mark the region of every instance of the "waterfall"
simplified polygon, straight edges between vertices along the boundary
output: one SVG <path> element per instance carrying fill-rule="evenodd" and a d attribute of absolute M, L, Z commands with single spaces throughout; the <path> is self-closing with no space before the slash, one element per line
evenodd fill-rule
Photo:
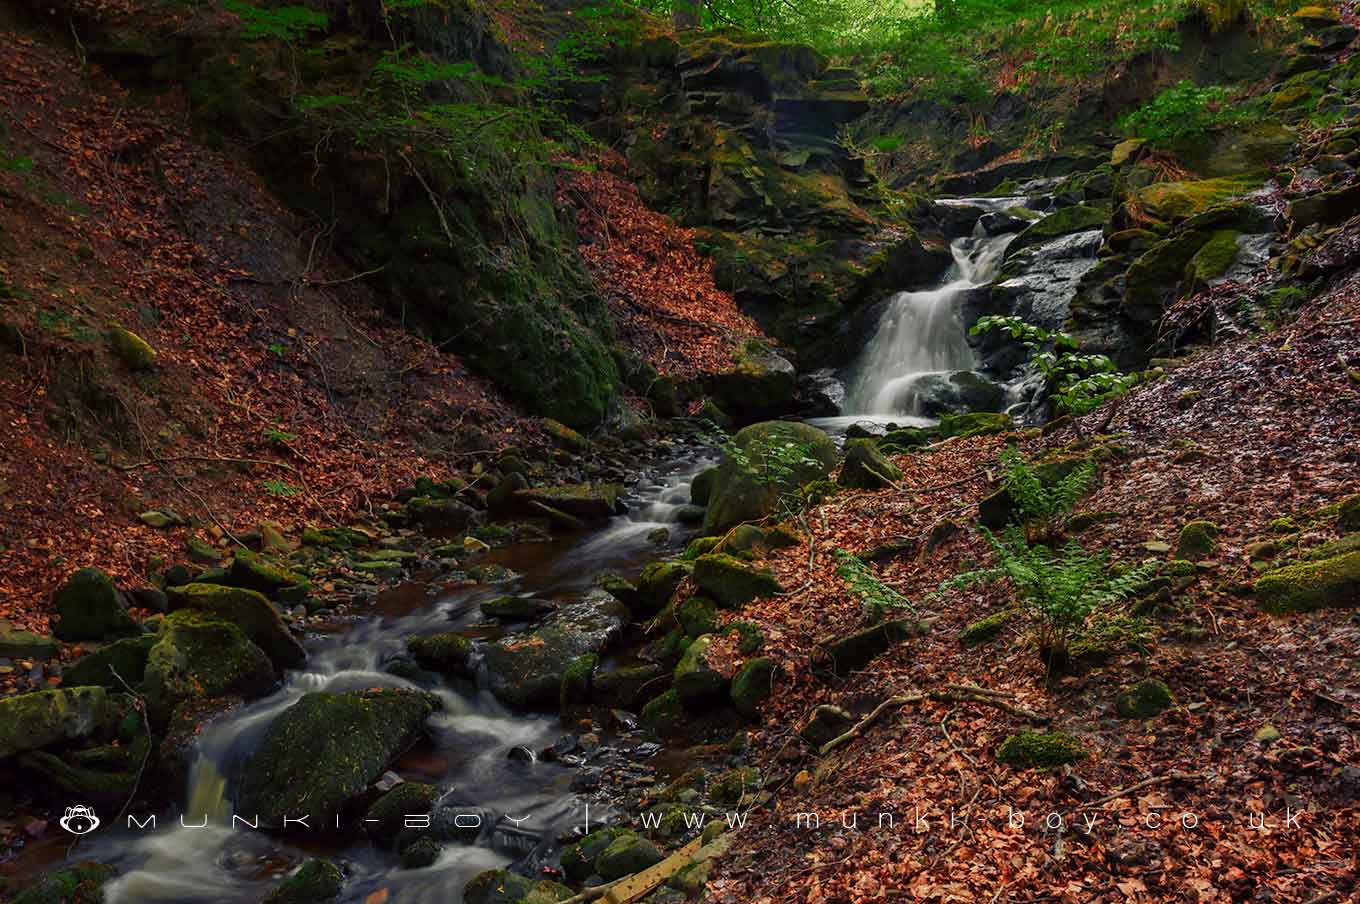
<path fill-rule="evenodd" d="M 957 303 L 960 293 L 989 283 L 995 278 L 1006 248 L 1016 234 L 1012 233 L 989 237 L 979 222 L 971 235 L 954 239 L 950 246 L 953 261 L 940 287 L 928 291 L 900 292 L 890 297 L 873 338 L 866 347 L 857 366 L 855 379 L 848 393 L 844 413 L 872 415 L 921 415 L 916 386 L 923 378 L 973 369 L 977 366 L 960 318 Z"/>

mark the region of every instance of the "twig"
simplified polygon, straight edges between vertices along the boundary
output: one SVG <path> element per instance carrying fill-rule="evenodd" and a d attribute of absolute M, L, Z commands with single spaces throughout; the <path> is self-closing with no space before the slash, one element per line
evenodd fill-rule
<path fill-rule="evenodd" d="M 938 690 L 908 695 L 899 695 L 889 698 L 880 704 L 863 719 L 844 733 L 822 745 L 818 751 L 819 755 L 824 755 L 859 736 L 888 711 L 927 700 L 952 703 L 979 703 L 995 707 L 1015 716 L 1040 724 L 1050 721 L 1048 717 L 1001 699 L 1003 693 L 966 685 L 948 685 L 954 690 Z"/>
<path fill-rule="evenodd" d="M 1104 796 L 1081 806 L 1078 810 L 1087 810 L 1099 808 L 1107 803 L 1148 787 L 1174 781 L 1203 780 L 1204 776 L 1199 773 L 1190 773 L 1173 772 L 1149 778 Z"/>
<path fill-rule="evenodd" d="M 296 472 L 296 467 L 283 462 L 261 459 L 218 456 L 192 455 L 187 454 L 167 457 L 155 457 L 139 462 L 127 465 L 114 465 L 118 470 L 129 471 L 151 466 L 174 462 L 189 461 L 199 461 L 264 465 L 282 468 Z"/>

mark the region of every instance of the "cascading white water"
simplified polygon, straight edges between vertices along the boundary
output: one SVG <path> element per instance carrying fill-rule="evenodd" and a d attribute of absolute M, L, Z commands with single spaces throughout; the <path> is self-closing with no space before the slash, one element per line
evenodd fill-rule
<path fill-rule="evenodd" d="M 979 222 L 971 236 L 957 238 L 950 244 L 953 261 L 941 287 L 927 291 L 899 292 L 890 299 L 874 335 L 861 356 L 846 401 L 845 414 L 920 416 L 920 397 L 914 387 L 924 378 L 974 368 L 976 363 L 959 314 L 957 300 L 961 292 L 988 284 L 995 278 L 1007 246 L 1016 236 L 1012 233 L 989 237 Z"/>

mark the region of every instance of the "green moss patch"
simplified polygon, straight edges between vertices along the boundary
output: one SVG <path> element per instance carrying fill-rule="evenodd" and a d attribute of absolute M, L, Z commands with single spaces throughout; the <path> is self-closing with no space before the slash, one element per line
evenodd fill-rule
<path fill-rule="evenodd" d="M 1046 732 L 1022 731 L 1005 739 L 997 749 L 996 756 L 999 761 L 1022 769 L 1041 768 L 1051 768 L 1079 761 L 1089 755 L 1076 738 L 1062 732 Z"/>

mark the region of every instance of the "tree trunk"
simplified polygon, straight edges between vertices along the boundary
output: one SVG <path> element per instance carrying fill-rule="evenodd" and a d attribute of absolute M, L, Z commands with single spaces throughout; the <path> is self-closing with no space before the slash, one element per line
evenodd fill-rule
<path fill-rule="evenodd" d="M 673 25 L 677 31 L 696 30 L 700 25 L 700 17 L 703 0 L 673 0 Z"/>

